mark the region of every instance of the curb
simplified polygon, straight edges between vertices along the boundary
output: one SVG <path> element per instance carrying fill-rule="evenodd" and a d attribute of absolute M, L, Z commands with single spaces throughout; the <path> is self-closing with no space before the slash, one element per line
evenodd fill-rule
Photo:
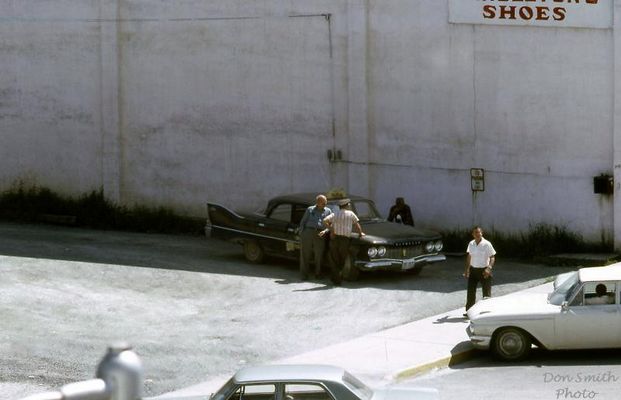
<path fill-rule="evenodd" d="M 481 354 L 479 350 L 472 348 L 470 348 L 465 350 L 457 352 L 445 357 L 419 365 L 406 368 L 393 375 L 392 380 L 397 382 L 423 374 L 435 369 L 450 367 L 470 360 Z"/>

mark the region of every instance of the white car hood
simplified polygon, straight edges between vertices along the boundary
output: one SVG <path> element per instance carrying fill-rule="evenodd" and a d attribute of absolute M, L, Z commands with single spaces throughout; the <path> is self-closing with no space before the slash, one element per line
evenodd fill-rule
<path fill-rule="evenodd" d="M 474 321 L 478 320 L 482 321 L 487 319 L 509 317 L 513 319 L 523 316 L 524 318 L 543 317 L 548 316 L 559 311 L 559 306 L 549 304 L 547 300 L 547 294 L 541 293 L 525 293 L 523 294 L 515 294 L 493 298 L 484 299 L 476 303 L 468 312 L 469 319 Z"/>
<path fill-rule="evenodd" d="M 371 400 L 435 400 L 439 398 L 439 394 L 437 390 L 438 389 L 401 386 L 396 386 L 398 387 L 384 388 L 374 390 L 374 394 Z"/>

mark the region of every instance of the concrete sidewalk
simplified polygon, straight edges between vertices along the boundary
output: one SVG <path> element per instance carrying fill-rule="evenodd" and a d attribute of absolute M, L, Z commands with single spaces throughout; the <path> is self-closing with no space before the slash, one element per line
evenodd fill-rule
<path fill-rule="evenodd" d="M 444 368 L 468 360 L 478 353 L 471 345 L 466 332 L 468 321 L 463 315 L 464 309 L 455 310 L 368 335 L 363 336 L 350 341 L 341 343 L 273 362 L 275 364 L 329 364 L 341 366 L 371 386 L 380 386 L 430 371 L 435 368 Z M 219 376 L 199 384 L 160 396 L 159 399 L 188 396 L 207 395 L 216 391 L 231 376 Z M 540 293 L 549 293 L 552 289 L 552 282 L 515 293 L 531 292 Z"/>

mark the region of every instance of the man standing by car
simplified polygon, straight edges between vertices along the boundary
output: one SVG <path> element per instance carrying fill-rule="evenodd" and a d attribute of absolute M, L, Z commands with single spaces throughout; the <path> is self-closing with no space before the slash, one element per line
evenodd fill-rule
<path fill-rule="evenodd" d="M 300 251 L 300 274 L 302 280 L 307 280 L 309 275 L 311 255 L 314 255 L 315 271 L 316 276 L 320 278 L 322 262 L 326 242 L 325 233 L 329 231 L 323 226 L 323 219 L 332 214 L 332 211 L 326 207 L 327 201 L 327 197 L 321 194 L 316 197 L 316 204 L 307 208 L 300 222 L 299 228 L 301 248 Z"/>
<path fill-rule="evenodd" d="M 357 216 L 350 208 L 350 199 L 343 199 L 338 202 L 339 210 L 323 219 L 324 224 L 328 226 L 331 232 L 330 239 L 330 247 L 329 252 L 331 264 L 331 280 L 335 285 L 339 285 L 342 280 L 342 271 L 349 252 L 350 238 L 353 225 L 361 236 L 364 236 Z"/>
<path fill-rule="evenodd" d="M 483 238 L 483 231 L 479 226 L 475 226 L 472 231 L 473 240 L 468 245 L 464 276 L 468 280 L 467 293 L 467 298 L 465 307 L 466 311 L 475 304 L 476 298 L 476 289 L 479 282 L 481 283 L 483 298 L 487 297 L 491 297 L 492 269 L 495 263 L 495 256 L 496 252 L 491 243 Z M 467 312 L 463 315 L 467 317 Z"/>

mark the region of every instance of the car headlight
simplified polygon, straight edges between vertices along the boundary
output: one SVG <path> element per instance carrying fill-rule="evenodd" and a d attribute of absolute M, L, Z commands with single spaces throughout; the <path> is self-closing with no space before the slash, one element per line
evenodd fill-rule
<path fill-rule="evenodd" d="M 378 248 L 377 254 L 380 258 L 381 257 L 385 256 L 387 251 L 385 247 L 382 246 Z"/>
<path fill-rule="evenodd" d="M 443 244 L 441 240 L 437 240 L 434 245 L 434 249 L 436 252 L 440 252 L 443 248 Z"/>
<path fill-rule="evenodd" d="M 427 244 L 426 242 L 425 248 L 426 252 L 433 252 L 435 247 L 435 246 L 434 242 L 428 242 Z"/>
<path fill-rule="evenodd" d="M 367 252 L 369 257 L 372 258 L 378 255 L 378 249 L 374 247 L 370 247 Z"/>

